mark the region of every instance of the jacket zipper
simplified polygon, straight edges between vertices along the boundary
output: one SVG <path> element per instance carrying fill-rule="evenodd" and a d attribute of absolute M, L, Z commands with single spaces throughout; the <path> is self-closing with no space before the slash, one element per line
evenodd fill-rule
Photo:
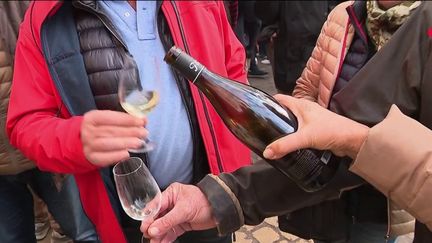
<path fill-rule="evenodd" d="M 387 209 L 388 219 L 387 226 L 387 230 L 385 238 L 385 242 L 387 243 L 390 237 L 391 229 L 391 216 L 390 201 L 391 200 L 387 199 Z"/>
<path fill-rule="evenodd" d="M 197 160 L 198 154 L 197 156 L 198 149 L 197 151 L 198 146 L 196 136 L 196 132 L 194 128 L 192 126 L 192 120 L 190 108 L 188 105 L 184 92 L 181 87 L 180 77 L 179 77 L 177 73 L 172 70 L 172 67 L 171 70 L 175 78 L 179 91 L 181 95 L 181 98 L 187 112 L 186 111 L 189 120 L 189 124 L 192 135 L 193 146 L 194 150 L 193 161 Z M 161 41 L 165 51 L 166 52 L 169 50 L 168 43 L 164 39 L 161 27 L 161 23 L 159 23 L 159 17 L 158 19 L 159 12 L 161 9 L 162 4 L 160 5 L 159 5 L 157 10 L 156 13 L 156 18 L 159 37 Z"/>
<path fill-rule="evenodd" d="M 216 141 L 214 129 L 212 123 L 210 122 L 210 118 L 208 110 L 206 106 L 203 94 L 199 90 L 200 99 L 202 103 L 206 118 L 208 124 L 211 132 L 211 135 L 215 150 L 216 154 L 219 171 L 221 173 L 224 171 L 223 168 L 221 161 L 219 149 L 217 144 Z M 172 5 L 175 12 L 179 27 L 182 39 L 185 49 L 186 53 L 190 54 L 188 46 L 186 40 L 182 24 L 177 7 L 174 1 L 169 1 Z"/>
<path fill-rule="evenodd" d="M 44 30 L 47 18 L 46 16 L 42 23 L 40 32 L 41 36 L 41 43 L 40 48 L 39 46 L 42 55 L 43 55 L 46 62 L 48 66 L 51 77 L 52 76 L 51 71 L 52 73 L 52 68 L 48 60 L 49 60 L 45 50 L 47 45 L 46 40 L 46 35 Z M 65 99 L 64 101 L 62 98 L 62 101 L 56 113 L 56 117 L 60 115 L 64 102 L 66 105 L 66 107 L 71 107 L 69 100 Z M 58 1 L 53 8 L 49 11 L 47 16 L 52 16 L 53 12 L 58 10 L 63 3 L 60 1 Z M 58 91 L 61 97 L 65 97 L 64 91 L 60 88 Z M 59 83 L 59 81 L 57 78 L 53 77 L 54 84 L 55 83 Z M 30 12 L 31 16 L 33 13 L 34 3 L 31 8 Z M 33 28 L 32 29 L 32 35 L 36 44 L 37 43 L 34 35 Z M 32 26 L 33 24 L 32 23 L 33 17 L 30 18 L 31 24 Z M 69 111 L 71 115 L 76 115 L 71 111 Z"/>
<path fill-rule="evenodd" d="M 93 14 L 100 19 L 100 20 L 106 27 L 110 32 L 122 45 L 127 51 L 128 49 L 125 43 L 118 34 L 115 30 L 115 28 L 110 22 L 103 18 L 107 17 L 102 13 L 95 10 L 85 5 L 82 2 L 78 1 L 74 2 L 76 3 L 76 7 L 86 11 Z"/>
<path fill-rule="evenodd" d="M 34 30 L 35 29 L 31 28 L 32 37 L 34 41 L 36 46 L 38 46 L 38 47 L 43 55 L 45 55 L 43 51 L 43 43 L 41 43 L 40 47 L 37 43 L 35 35 Z M 52 9 L 48 12 L 47 16 L 51 16 L 54 11 L 57 10 L 58 10 L 59 5 L 63 3 L 59 1 L 52 7 Z M 29 9 L 30 15 L 30 25 L 33 26 L 33 14 L 34 4 L 32 4 L 31 7 L 31 9 Z M 41 26 L 41 30 L 42 29 L 46 20 L 46 17 L 44 21 L 43 19 L 43 22 Z"/>
<path fill-rule="evenodd" d="M 338 68 L 337 74 L 336 78 L 337 77 L 339 76 L 342 69 L 342 68 L 346 53 L 347 38 L 349 30 L 350 21 L 349 19 L 346 25 L 345 33 L 344 34 L 343 43 L 341 51 L 341 55 L 340 56 Z M 333 91 L 333 88 L 332 89 Z"/>

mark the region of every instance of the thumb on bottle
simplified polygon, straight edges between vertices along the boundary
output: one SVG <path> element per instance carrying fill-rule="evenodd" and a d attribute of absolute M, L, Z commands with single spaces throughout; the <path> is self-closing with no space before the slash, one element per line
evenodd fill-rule
<path fill-rule="evenodd" d="M 309 147 L 307 143 L 307 141 L 304 137 L 302 132 L 301 131 L 297 131 L 297 132 L 287 135 L 273 142 L 269 145 L 266 148 L 263 153 L 263 156 L 267 159 L 277 159 L 282 157 L 289 153 L 296 151 L 296 150 L 305 148 Z"/>

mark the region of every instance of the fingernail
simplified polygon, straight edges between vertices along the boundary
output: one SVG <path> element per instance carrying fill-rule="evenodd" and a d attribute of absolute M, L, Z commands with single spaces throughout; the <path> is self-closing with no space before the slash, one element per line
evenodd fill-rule
<path fill-rule="evenodd" d="M 154 227 L 153 227 L 149 229 L 148 232 L 150 235 L 155 236 L 159 235 L 160 232 L 158 228 Z"/>
<path fill-rule="evenodd" d="M 263 153 L 263 156 L 268 159 L 273 159 L 274 155 L 275 157 L 273 150 L 270 148 L 266 148 Z"/>

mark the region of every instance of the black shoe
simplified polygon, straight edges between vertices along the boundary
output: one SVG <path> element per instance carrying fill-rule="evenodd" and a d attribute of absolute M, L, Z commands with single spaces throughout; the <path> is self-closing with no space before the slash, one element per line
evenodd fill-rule
<path fill-rule="evenodd" d="M 268 72 L 261 70 L 257 68 L 253 69 L 249 69 L 248 73 L 248 77 L 262 77 L 267 75 L 268 73 Z"/>

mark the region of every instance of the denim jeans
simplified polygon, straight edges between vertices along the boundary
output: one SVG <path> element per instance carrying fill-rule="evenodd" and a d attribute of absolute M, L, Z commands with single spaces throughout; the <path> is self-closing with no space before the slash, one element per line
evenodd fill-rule
<path fill-rule="evenodd" d="M 51 173 L 42 172 L 37 169 L 34 169 L 15 175 L 0 176 L 0 242 L 5 243 L 36 243 L 33 206 L 33 198 L 28 186 L 30 186 L 34 191 L 47 205 L 48 209 L 54 218 L 59 224 L 65 234 L 75 241 L 90 242 L 98 242 L 98 238 L 94 227 L 85 214 L 82 208 L 76 183 L 72 176 L 67 176 L 60 191 L 57 190 Z"/>

